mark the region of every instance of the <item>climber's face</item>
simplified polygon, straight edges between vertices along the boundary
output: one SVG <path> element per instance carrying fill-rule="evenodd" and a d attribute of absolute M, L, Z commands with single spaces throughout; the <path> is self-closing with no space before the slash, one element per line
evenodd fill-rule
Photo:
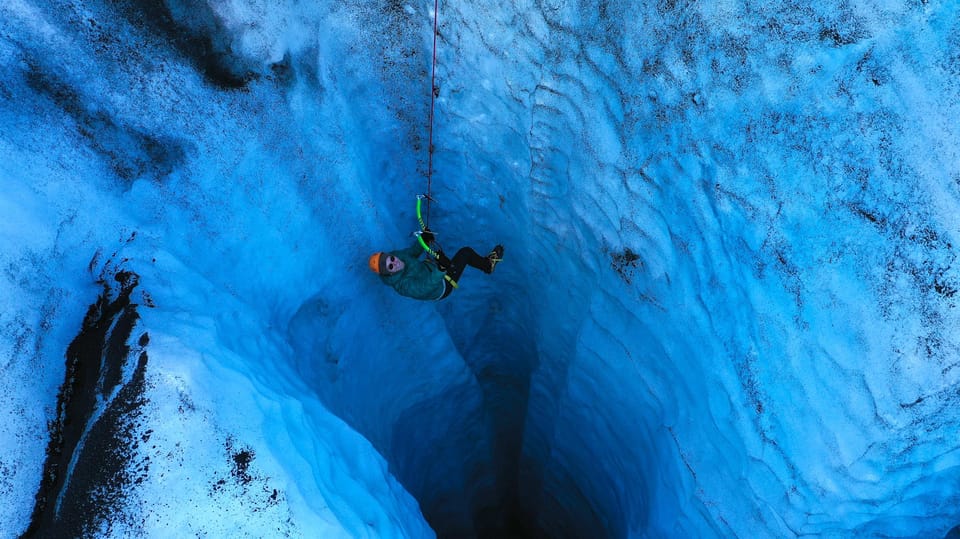
<path fill-rule="evenodd" d="M 388 255 L 386 259 L 386 268 L 389 273 L 393 274 L 403 270 L 404 268 L 404 262 L 398 258 L 397 258 L 392 255 Z"/>

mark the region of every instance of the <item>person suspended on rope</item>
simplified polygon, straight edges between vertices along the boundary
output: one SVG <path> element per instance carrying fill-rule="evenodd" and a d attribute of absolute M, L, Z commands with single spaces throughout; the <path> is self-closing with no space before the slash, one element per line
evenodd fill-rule
<path fill-rule="evenodd" d="M 480 255 L 470 247 L 463 247 L 450 259 L 440 249 L 426 251 L 423 247 L 432 245 L 435 239 L 434 234 L 426 228 L 419 236 L 416 244 L 407 249 L 385 252 L 377 252 L 370 256 L 368 263 L 371 270 L 379 275 L 382 282 L 392 287 L 401 295 L 420 300 L 440 300 L 446 298 L 458 286 L 458 282 L 466 267 L 470 266 L 489 274 L 493 272 L 496 266 L 502 259 L 504 250 L 502 245 L 496 245 L 486 257 Z M 420 257 L 425 251 L 434 255 L 421 260 Z"/>
<path fill-rule="evenodd" d="M 435 103 L 440 91 L 436 81 L 437 47 L 439 2 L 435 0 L 434 11 L 434 34 L 432 63 L 427 178 L 427 192 L 417 196 L 417 216 L 421 230 L 417 234 L 417 243 L 411 247 L 403 250 L 375 253 L 369 257 L 368 264 L 371 270 L 379 275 L 382 282 L 392 287 L 401 295 L 420 300 L 441 300 L 450 295 L 458 286 L 458 281 L 466 267 L 470 266 L 490 274 L 502 259 L 504 250 L 502 245 L 497 244 L 485 258 L 470 247 L 464 247 L 458 250 L 452 259 L 448 258 L 438 246 L 432 247 L 435 237 L 423 220 L 421 212 L 421 201 L 427 200 L 427 223 L 429 223 L 429 207 L 433 168 L 433 130 Z M 429 253 L 425 260 L 420 257 L 423 252 Z"/>

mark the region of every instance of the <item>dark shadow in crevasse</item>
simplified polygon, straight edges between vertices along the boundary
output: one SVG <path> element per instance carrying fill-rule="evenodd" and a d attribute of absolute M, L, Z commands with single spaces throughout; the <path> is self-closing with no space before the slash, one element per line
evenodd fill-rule
<path fill-rule="evenodd" d="M 27 57 L 25 76 L 26 83 L 33 91 L 50 99 L 54 105 L 65 112 L 73 121 L 77 130 L 87 145 L 100 155 L 119 178 L 128 183 L 140 178 L 163 179 L 184 163 L 192 146 L 189 142 L 171 137 L 149 132 L 142 128 L 127 123 L 117 118 L 105 107 L 99 105 L 97 100 L 81 93 L 57 73 L 54 67 Z"/>
<path fill-rule="evenodd" d="M 210 84 L 222 90 L 235 90 L 245 88 L 249 82 L 257 78 L 257 74 L 244 60 L 241 56 L 233 52 L 230 36 L 207 2 L 184 0 L 119 0 L 112 4 L 132 25 L 167 41 L 179 54 L 188 59 Z M 176 17 L 171 8 L 184 15 Z"/>

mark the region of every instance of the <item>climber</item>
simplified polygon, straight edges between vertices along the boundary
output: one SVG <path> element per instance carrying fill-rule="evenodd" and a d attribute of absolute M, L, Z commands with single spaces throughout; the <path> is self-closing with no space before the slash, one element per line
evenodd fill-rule
<path fill-rule="evenodd" d="M 469 247 L 462 247 L 451 260 L 440 250 L 435 251 L 438 256 L 434 258 L 429 256 L 423 260 L 418 259 L 424 251 L 419 240 L 417 244 L 407 249 L 395 251 L 374 253 L 369 259 L 369 266 L 372 271 L 380 275 L 382 282 L 392 287 L 401 295 L 420 300 L 438 300 L 446 298 L 458 286 L 457 282 L 467 265 L 481 270 L 488 274 L 492 273 L 502 258 L 504 250 L 502 245 L 498 245 L 485 257 L 480 256 L 475 250 Z M 433 244 L 434 234 L 428 229 L 419 234 L 425 244 Z"/>

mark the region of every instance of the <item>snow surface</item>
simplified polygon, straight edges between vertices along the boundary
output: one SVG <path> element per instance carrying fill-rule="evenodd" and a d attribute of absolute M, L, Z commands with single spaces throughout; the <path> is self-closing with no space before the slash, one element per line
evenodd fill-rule
<path fill-rule="evenodd" d="M 7 1 L 0 6 L 0 267 L 0 411 L 0 535 L 17 537 L 29 524 L 68 346 L 100 290 L 96 278 L 116 267 L 138 273 L 139 333 L 149 332 L 146 403 L 140 428 L 150 439 L 135 450 L 151 464 L 117 509 L 126 516 L 97 524 L 99 536 L 399 537 L 497 536 L 512 530 L 558 537 L 942 537 L 960 522 L 960 345 L 956 246 L 960 229 L 960 6 L 948 1 L 708 2 L 531 2 L 441 3 L 432 224 L 448 250 L 506 244 L 506 260 L 491 277 L 469 270 L 455 295 L 441 303 L 418 303 L 395 295 L 365 269 L 371 251 L 405 246 L 415 225 L 413 195 L 425 189 L 432 3 L 198 1 Z M 255 454 L 245 481 L 230 476 L 237 447 Z"/>

